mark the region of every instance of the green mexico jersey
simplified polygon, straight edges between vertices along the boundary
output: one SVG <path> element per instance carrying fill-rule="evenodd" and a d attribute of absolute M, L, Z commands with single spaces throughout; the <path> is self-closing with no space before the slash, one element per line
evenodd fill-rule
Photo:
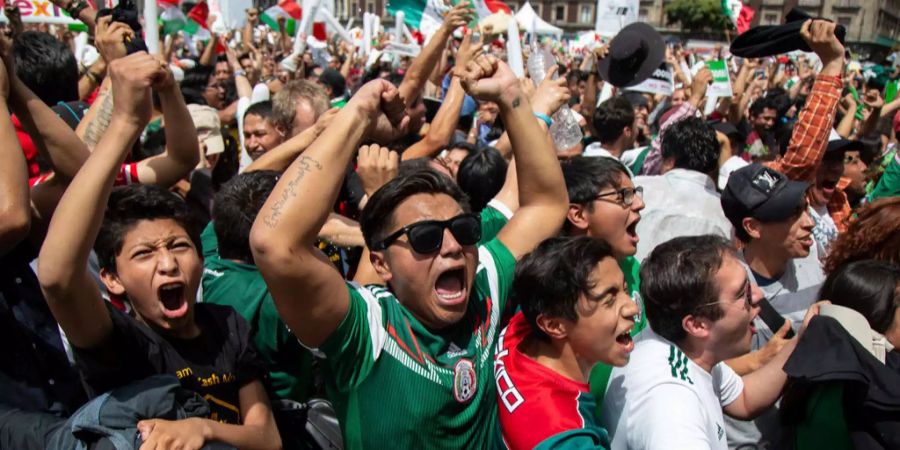
<path fill-rule="evenodd" d="M 300 344 L 280 318 L 264 280 L 256 266 L 218 258 L 217 239 L 211 222 L 201 236 L 204 253 L 204 271 L 202 279 L 203 302 L 233 307 L 251 326 L 253 343 L 269 370 L 269 383 L 273 394 L 279 398 L 285 398 L 303 402 L 311 396 L 313 388 L 313 358 L 310 352 Z"/>
<path fill-rule="evenodd" d="M 500 443 L 493 369 L 496 340 L 508 317 L 508 295 L 516 260 L 498 239 L 478 248 L 479 262 L 466 313 L 459 323 L 437 333 L 426 328 L 404 307 L 390 291 L 380 286 L 363 287 L 347 282 L 351 303 L 343 321 L 319 349 L 326 355 L 327 387 L 342 427 L 345 448 L 448 449 L 493 447 Z"/>
<path fill-rule="evenodd" d="M 635 336 L 643 330 L 647 325 L 643 302 L 640 295 L 640 262 L 631 255 L 620 262 L 620 267 L 623 272 L 626 284 L 630 295 L 634 301 L 638 303 L 640 312 L 631 335 Z M 592 369 L 589 379 L 590 388 L 592 393 L 596 399 L 597 415 L 599 417 L 612 369 L 608 364 L 598 363 Z"/>
<path fill-rule="evenodd" d="M 502 203 L 496 200 L 491 200 L 485 208 L 479 214 L 481 222 L 482 232 L 481 239 L 478 244 L 483 245 L 492 240 L 497 236 L 502 228 L 509 222 L 509 218 L 512 217 L 512 211 Z"/>

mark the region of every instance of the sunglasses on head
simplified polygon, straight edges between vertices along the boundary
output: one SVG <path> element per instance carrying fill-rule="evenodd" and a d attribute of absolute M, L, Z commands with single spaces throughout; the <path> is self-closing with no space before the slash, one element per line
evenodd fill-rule
<path fill-rule="evenodd" d="M 467 246 L 477 244 L 481 237 L 481 223 L 479 217 L 472 214 L 462 214 L 444 221 L 429 220 L 417 222 L 404 227 L 388 236 L 381 241 L 373 245 L 372 250 L 380 251 L 386 249 L 404 234 L 407 236 L 410 247 L 416 252 L 422 254 L 434 253 L 442 247 L 445 229 L 449 229 L 455 240 L 461 245 Z"/>

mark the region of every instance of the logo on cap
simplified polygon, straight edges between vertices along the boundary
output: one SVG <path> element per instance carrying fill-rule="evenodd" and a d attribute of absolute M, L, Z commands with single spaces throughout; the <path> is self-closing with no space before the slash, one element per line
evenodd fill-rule
<path fill-rule="evenodd" d="M 767 170 L 762 170 L 752 181 L 753 185 L 758 189 L 767 195 L 770 194 L 780 180 L 775 174 Z"/>

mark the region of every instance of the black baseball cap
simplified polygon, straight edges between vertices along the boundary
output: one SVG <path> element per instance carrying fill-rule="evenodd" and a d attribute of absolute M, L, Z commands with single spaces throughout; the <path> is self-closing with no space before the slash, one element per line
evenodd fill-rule
<path fill-rule="evenodd" d="M 758 163 L 754 163 L 733 172 L 730 176 L 727 184 L 721 196 L 721 202 L 724 214 L 736 227 L 748 216 L 764 222 L 779 222 L 787 219 L 796 213 L 798 207 L 804 199 L 809 183 L 790 180 L 784 174 Z"/>
<path fill-rule="evenodd" d="M 842 154 L 847 151 L 865 151 L 865 146 L 862 141 L 854 140 L 849 140 L 841 138 L 827 142 L 826 155 L 830 155 L 838 153 Z"/>
<path fill-rule="evenodd" d="M 734 138 L 743 141 L 747 138 L 743 133 L 741 133 L 733 124 L 726 122 L 720 121 L 711 125 L 717 131 L 722 133 L 730 138 Z"/>

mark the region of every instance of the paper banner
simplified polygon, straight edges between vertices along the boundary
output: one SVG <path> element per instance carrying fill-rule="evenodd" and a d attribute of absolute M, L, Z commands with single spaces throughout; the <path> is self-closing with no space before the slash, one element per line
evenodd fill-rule
<path fill-rule="evenodd" d="M 63 24 L 83 24 L 80 21 L 73 19 L 63 10 L 49 1 L 39 0 L 8 0 L 7 4 L 14 5 L 19 8 L 23 23 L 40 23 Z M 8 23 L 8 20 L 0 9 L 0 22 Z"/>
<path fill-rule="evenodd" d="M 668 67 L 666 63 L 662 63 L 662 65 L 646 80 L 635 86 L 627 88 L 628 91 L 644 92 L 653 94 L 672 95 L 674 92 L 673 72 Z"/>
<path fill-rule="evenodd" d="M 713 83 L 708 87 L 707 94 L 711 97 L 731 97 L 733 94 L 729 73 L 725 62 L 720 60 L 715 61 L 707 61 L 706 65 L 712 74 L 713 78 Z"/>

